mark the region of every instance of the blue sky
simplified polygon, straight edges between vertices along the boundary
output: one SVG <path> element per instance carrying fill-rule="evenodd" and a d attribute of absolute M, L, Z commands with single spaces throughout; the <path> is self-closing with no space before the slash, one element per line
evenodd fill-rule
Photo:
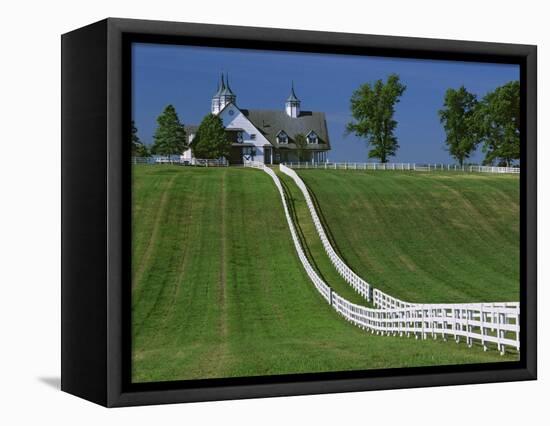
<path fill-rule="evenodd" d="M 148 44 L 133 44 L 133 115 L 141 140 L 147 144 L 152 143 L 157 117 L 167 104 L 173 104 L 183 124 L 198 124 L 210 110 L 210 102 L 222 72 L 229 73 L 231 88 L 237 96 L 237 106 L 252 109 L 283 109 L 293 80 L 303 110 L 324 111 L 326 115 L 332 148 L 328 159 L 332 161 L 367 161 L 367 149 L 363 140 L 351 135 L 345 135 L 345 125 L 350 119 L 349 100 L 354 90 L 364 83 L 386 78 L 390 73 L 397 73 L 407 88 L 396 108 L 395 118 L 398 122 L 396 133 L 401 147 L 391 161 L 402 162 L 434 162 L 453 163 L 444 146 L 445 135 L 436 112 L 441 108 L 445 91 L 463 85 L 480 98 L 486 93 L 511 80 L 519 80 L 519 65 L 405 59 L 237 49 Z M 472 157 L 472 161 L 482 161 L 483 153 L 479 152 Z"/>

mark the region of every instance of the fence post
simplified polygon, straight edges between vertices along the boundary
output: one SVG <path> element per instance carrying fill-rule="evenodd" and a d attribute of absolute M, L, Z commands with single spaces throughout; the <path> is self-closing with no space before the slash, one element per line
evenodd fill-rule
<path fill-rule="evenodd" d="M 442 324 L 443 326 L 443 339 L 446 343 L 447 339 L 447 335 L 449 330 L 448 326 L 449 324 L 448 323 L 447 308 L 442 308 L 442 312 L 443 320 Z"/>
<path fill-rule="evenodd" d="M 480 309 L 480 320 L 481 326 L 480 324 L 481 330 L 481 343 L 484 351 L 488 350 L 485 339 L 486 329 L 486 324 L 485 319 L 486 315 L 484 311 L 484 306 L 485 305 L 481 304 Z"/>
<path fill-rule="evenodd" d="M 505 331 L 502 330 L 501 325 L 506 323 L 506 315 L 500 312 L 499 317 L 500 317 L 499 324 L 499 331 L 500 353 L 502 355 L 504 355 L 505 351 L 505 344 L 501 341 L 505 336 Z"/>
<path fill-rule="evenodd" d="M 421 314 L 422 322 L 422 339 L 426 339 L 426 331 L 425 333 L 426 325 L 426 317 L 424 311 L 424 305 L 422 305 L 422 316 Z"/>
<path fill-rule="evenodd" d="M 437 336 L 436 337 L 435 330 L 434 312 L 434 309 L 432 308 L 430 308 L 430 321 L 432 328 L 432 338 L 435 340 Z"/>
<path fill-rule="evenodd" d="M 519 340 L 520 336 L 519 321 L 519 313 L 517 308 L 514 316 L 515 326 L 515 332 L 516 348 L 519 352 L 520 345 L 520 341 Z"/>
<path fill-rule="evenodd" d="M 473 342 L 472 335 L 472 331 L 473 327 L 472 327 L 471 323 L 473 319 L 473 310 L 468 308 L 467 313 L 467 337 L 468 347 L 472 348 Z"/>

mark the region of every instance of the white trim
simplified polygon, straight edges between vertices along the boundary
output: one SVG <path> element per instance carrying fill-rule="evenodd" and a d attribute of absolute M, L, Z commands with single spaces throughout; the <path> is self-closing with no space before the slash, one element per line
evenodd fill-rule
<path fill-rule="evenodd" d="M 284 130 L 280 130 L 276 135 L 276 140 L 278 144 L 284 145 L 288 145 L 289 141 L 289 136 Z M 279 137 L 282 132 L 284 135 L 285 142 L 280 141 Z"/>
<path fill-rule="evenodd" d="M 306 136 L 307 144 L 311 145 L 315 145 L 319 144 L 319 136 L 314 130 L 310 130 L 310 132 L 308 132 Z M 313 133 L 315 136 L 315 142 L 310 142 L 310 135 Z"/>

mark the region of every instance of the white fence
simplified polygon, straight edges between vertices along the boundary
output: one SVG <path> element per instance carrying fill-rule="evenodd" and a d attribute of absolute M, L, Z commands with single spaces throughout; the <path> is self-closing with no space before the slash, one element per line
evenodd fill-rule
<path fill-rule="evenodd" d="M 170 157 L 166 156 L 155 156 L 153 157 L 132 157 L 131 164 L 170 164 L 190 166 L 209 167 L 225 167 L 230 166 L 228 162 L 225 158 L 217 159 L 198 159 L 194 158 L 190 159 L 183 159 L 178 156 L 174 156 Z"/>
<path fill-rule="evenodd" d="M 519 349 L 519 313 L 516 307 L 501 306 L 489 304 L 419 304 L 404 308 L 394 309 L 373 309 L 351 303 L 345 299 L 333 292 L 331 297 L 333 307 L 347 319 L 362 328 L 370 330 L 379 334 L 406 336 L 414 335 L 417 339 L 431 337 L 435 339 L 439 335 L 445 340 L 451 336 L 458 344 L 461 338 L 465 338 L 466 343 L 471 347 L 474 341 L 479 341 L 485 350 L 489 348 L 487 343 L 494 343 L 500 352 L 504 353 L 506 345 Z"/>
<path fill-rule="evenodd" d="M 439 163 L 422 164 L 420 163 L 369 163 L 347 162 L 322 163 L 302 162 L 283 163 L 286 166 L 293 169 L 322 169 L 345 170 L 381 170 L 404 171 L 448 171 L 469 172 L 492 173 L 520 174 L 520 167 L 498 167 L 473 165 L 463 166 Z"/>
<path fill-rule="evenodd" d="M 506 345 L 519 349 L 520 345 L 519 314 L 519 303 L 473 303 L 451 304 L 417 304 L 400 300 L 372 287 L 364 280 L 356 275 L 341 259 L 332 248 L 320 221 L 306 186 L 296 173 L 283 165 L 280 166 L 281 171 L 291 177 L 302 191 L 323 245 L 333 264 L 347 282 L 368 300 L 372 299 L 375 309 L 355 304 L 338 295 L 321 279 L 309 262 L 302 248 L 289 212 L 282 186 L 276 174 L 269 168 L 260 163 L 249 165 L 263 170 L 271 176 L 280 193 L 285 213 L 295 247 L 301 262 L 314 285 L 329 304 L 350 322 L 362 328 L 379 334 L 407 336 L 413 335 L 417 338 L 423 338 L 440 336 L 445 340 L 450 337 L 459 342 L 462 337 L 470 347 L 474 341 L 479 341 L 486 351 L 489 343 L 494 343 L 500 352 L 504 353 Z"/>
<path fill-rule="evenodd" d="M 316 210 L 306 186 L 299 176 L 292 170 L 284 165 L 280 165 L 281 172 L 291 177 L 302 192 L 316 228 L 318 234 L 325 250 L 332 263 L 343 279 L 347 282 L 360 294 L 370 302 L 372 298 L 372 289 L 369 283 L 360 277 L 354 272 L 347 265 L 338 255 L 330 243 Z"/>

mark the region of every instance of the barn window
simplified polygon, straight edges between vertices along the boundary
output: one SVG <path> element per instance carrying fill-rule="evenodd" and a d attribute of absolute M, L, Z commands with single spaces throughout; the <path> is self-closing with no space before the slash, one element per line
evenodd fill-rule
<path fill-rule="evenodd" d="M 277 136 L 277 143 L 280 144 L 288 144 L 288 135 L 283 131 L 281 131 Z"/>
<path fill-rule="evenodd" d="M 317 144 L 318 142 L 318 138 L 317 134 L 313 131 L 312 131 L 308 134 L 307 139 L 308 144 Z"/>

